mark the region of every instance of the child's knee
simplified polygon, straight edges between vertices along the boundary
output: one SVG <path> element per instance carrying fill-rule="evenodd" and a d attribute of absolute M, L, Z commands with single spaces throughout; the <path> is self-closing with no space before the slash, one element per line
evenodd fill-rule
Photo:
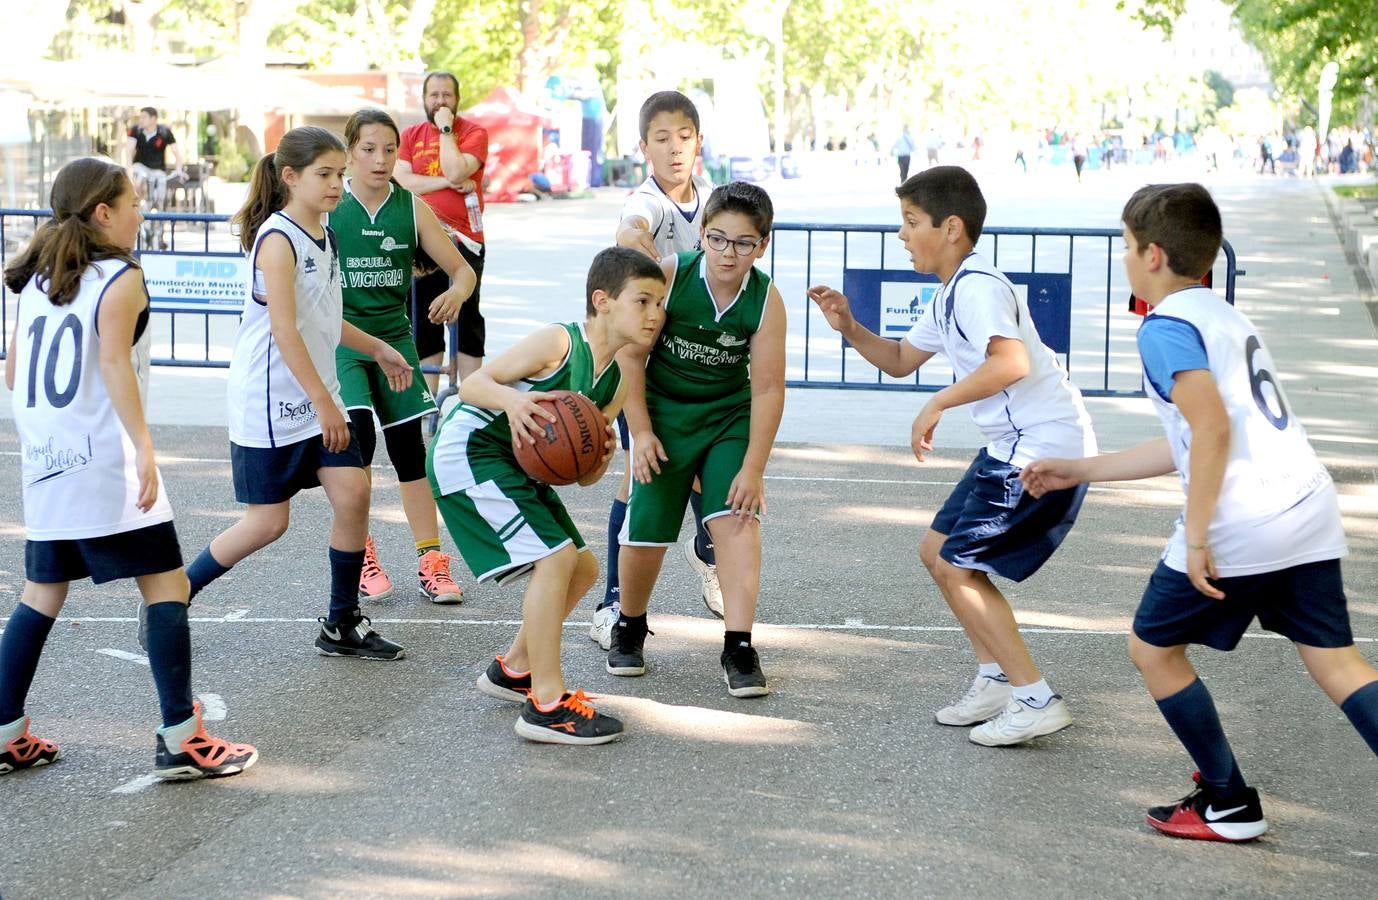
<path fill-rule="evenodd" d="M 1128 639 L 1128 651 L 1131 661 L 1142 674 L 1150 674 L 1163 668 L 1173 662 L 1175 656 L 1185 657 L 1185 649 L 1181 647 L 1164 648 L 1149 644 L 1141 639 L 1131 632 Z"/>
<path fill-rule="evenodd" d="M 256 509 L 251 516 L 251 521 L 260 547 L 269 545 L 285 535 L 290 525 L 290 507 L 286 503 Z"/>
<path fill-rule="evenodd" d="M 599 575 L 599 566 L 597 560 L 593 554 L 588 552 L 578 552 L 571 580 L 572 593 L 580 598 L 591 589 L 597 582 Z"/>

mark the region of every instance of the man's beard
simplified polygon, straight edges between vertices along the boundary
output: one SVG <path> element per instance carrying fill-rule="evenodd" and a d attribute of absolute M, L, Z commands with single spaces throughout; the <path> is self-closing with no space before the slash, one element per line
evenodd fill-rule
<path fill-rule="evenodd" d="M 433 125 L 435 124 L 434 117 L 437 110 L 443 106 L 452 110 L 457 119 L 457 108 L 453 106 L 447 106 L 444 104 L 436 104 L 434 107 L 426 106 L 426 118 L 429 123 Z"/>

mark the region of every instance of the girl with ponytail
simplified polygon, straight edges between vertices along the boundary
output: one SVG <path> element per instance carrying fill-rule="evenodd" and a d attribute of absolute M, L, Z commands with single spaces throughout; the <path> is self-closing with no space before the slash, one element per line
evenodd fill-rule
<path fill-rule="evenodd" d="M 251 263 L 244 310 L 231 361 L 228 395 L 229 431 L 235 496 L 248 507 L 242 519 L 215 538 L 188 567 L 191 597 L 249 555 L 278 539 L 290 525 L 290 499 L 299 491 L 323 485 L 334 514 L 329 544 L 330 600 L 314 645 L 325 655 L 394 660 L 404 656 L 403 648 L 378 636 L 360 610 L 358 594 L 368 523 L 369 484 L 358 440 L 346 417 L 336 370 L 336 347 L 342 345 L 374 363 L 388 391 L 403 392 L 412 382 L 412 367 L 399 351 L 344 321 L 339 251 L 335 235 L 322 219 L 335 210 L 344 193 L 345 147 L 334 134 L 315 126 L 287 131 L 275 151 L 257 162 L 246 202 L 233 219 Z"/>
<path fill-rule="evenodd" d="M 161 705 L 163 726 L 155 733 L 155 775 L 166 780 L 237 774 L 257 761 L 257 749 L 208 736 L 192 694 L 187 577 L 143 410 L 148 372 L 148 298 L 143 276 L 132 256 L 141 219 L 134 189 L 121 167 L 104 159 L 80 159 L 65 165 L 53 182 L 53 215 L 4 274 L 8 287 L 19 294 L 17 320 L 4 368 L 21 445 L 26 543 L 24 592 L 0 639 L 0 774 L 54 762 L 60 755 L 58 744 L 30 734 L 24 707 L 44 643 L 66 599 L 69 583 L 89 577 L 95 583 L 134 577 L 144 602 L 149 663 Z"/>

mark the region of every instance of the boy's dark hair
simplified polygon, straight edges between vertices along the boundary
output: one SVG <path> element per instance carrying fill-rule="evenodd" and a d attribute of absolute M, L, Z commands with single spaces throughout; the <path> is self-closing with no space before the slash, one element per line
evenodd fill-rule
<path fill-rule="evenodd" d="M 936 228 L 951 215 L 962 220 L 967 236 L 974 246 L 980 239 L 987 210 L 986 202 L 975 178 L 964 168 L 957 166 L 934 166 L 910 177 L 895 190 L 900 199 L 920 208 L 930 216 Z"/>
<path fill-rule="evenodd" d="M 629 281 L 635 279 L 652 279 L 665 283 L 665 275 L 658 263 L 640 251 L 619 247 L 609 247 L 599 252 L 591 262 L 586 281 L 586 316 L 591 317 L 597 314 L 592 300 L 594 291 L 601 290 L 612 296 L 618 295 Z"/>
<path fill-rule="evenodd" d="M 160 116 L 157 108 L 150 106 L 145 106 L 140 109 L 140 112 L 156 119 Z"/>
<path fill-rule="evenodd" d="M 773 204 L 767 192 L 755 184 L 741 181 L 735 181 L 714 188 L 705 205 L 703 222 L 706 227 L 719 214 L 730 212 L 741 213 L 749 218 L 761 236 L 769 236 L 773 223 Z"/>
<path fill-rule="evenodd" d="M 647 98 L 641 107 L 639 115 L 639 124 L 640 140 L 647 141 L 650 124 L 656 115 L 668 112 L 678 112 L 684 114 L 691 122 L 696 133 L 700 131 L 700 119 L 694 103 L 683 93 L 673 90 L 655 92 Z"/>
<path fill-rule="evenodd" d="M 1219 210 L 1210 194 L 1202 185 L 1195 183 L 1146 185 L 1134 193 L 1124 207 L 1121 218 L 1125 226 L 1133 235 L 1140 252 L 1150 244 L 1158 244 L 1167 254 L 1169 270 L 1178 275 L 1198 280 L 1212 269 L 1223 239 L 1223 228 Z"/>

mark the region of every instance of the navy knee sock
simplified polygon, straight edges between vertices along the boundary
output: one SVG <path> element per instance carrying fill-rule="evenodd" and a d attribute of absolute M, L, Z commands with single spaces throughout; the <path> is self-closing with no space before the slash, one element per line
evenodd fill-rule
<path fill-rule="evenodd" d="M 1225 735 L 1211 696 L 1203 682 L 1199 678 L 1177 693 L 1157 701 L 1160 711 L 1197 766 L 1203 782 L 1225 794 L 1232 794 L 1247 787 Z"/>
<path fill-rule="evenodd" d="M 690 504 L 696 524 L 695 551 L 700 560 L 710 565 L 716 565 L 716 560 L 712 538 L 703 522 L 702 507 L 702 495 L 700 491 L 695 490 L 690 493 Z"/>
<path fill-rule="evenodd" d="M 194 597 L 206 586 L 228 572 L 231 568 L 222 565 L 213 556 L 209 546 L 206 546 L 186 569 L 186 573 L 190 583 L 190 589 L 189 600 Z"/>
<path fill-rule="evenodd" d="M 618 601 L 620 594 L 618 563 L 620 550 L 619 535 L 624 523 L 628 504 L 620 499 L 615 499 L 612 505 L 608 522 L 608 541 L 606 587 L 604 596 L 596 609 L 602 609 Z"/>
<path fill-rule="evenodd" d="M 331 547 L 328 552 L 331 576 L 330 599 L 328 621 L 337 622 L 352 619 L 358 614 L 359 605 L 358 600 L 359 583 L 364 559 L 364 550 L 349 552 Z"/>
<path fill-rule="evenodd" d="M 191 649 L 187 606 L 179 602 L 157 602 L 149 605 L 147 611 L 149 663 L 158 693 L 163 725 L 169 727 L 185 721 L 193 715 L 193 700 L 191 682 Z"/>
<path fill-rule="evenodd" d="M 1374 681 L 1356 690 L 1345 699 L 1341 705 L 1341 709 L 1375 754 L 1378 754 L 1378 681 Z"/>
<path fill-rule="evenodd" d="M 23 716 L 25 699 L 32 683 L 45 642 L 55 621 L 21 602 L 17 605 L 0 638 L 0 724 L 7 724 Z"/>

